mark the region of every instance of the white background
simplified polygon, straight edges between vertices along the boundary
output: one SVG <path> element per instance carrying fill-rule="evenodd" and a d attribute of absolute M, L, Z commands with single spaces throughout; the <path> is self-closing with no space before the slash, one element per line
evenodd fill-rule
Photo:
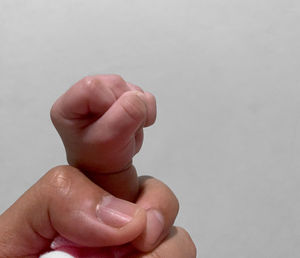
<path fill-rule="evenodd" d="M 75 0 L 0 0 L 0 195 L 0 207 L 2 212 L 19 196 L 50 168 L 66 162 L 63 146 L 49 119 L 49 109 L 57 97 L 78 80 L 88 74 L 115 73 L 155 94 L 158 104 L 158 118 L 155 126 L 146 130 L 146 137 L 143 149 L 134 161 L 141 174 L 150 174 L 159 178 L 169 185 L 177 195 L 181 203 L 181 210 L 176 224 L 185 227 L 190 233 L 198 248 L 198 257 L 213 258 L 225 257 L 232 258 L 300 257 L 300 140 L 299 136 L 300 98 L 300 2 L 296 0 L 164 0 Z"/>

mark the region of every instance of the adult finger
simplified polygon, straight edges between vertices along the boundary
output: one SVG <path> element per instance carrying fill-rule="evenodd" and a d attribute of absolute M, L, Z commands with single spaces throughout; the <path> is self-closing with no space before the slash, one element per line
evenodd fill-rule
<path fill-rule="evenodd" d="M 142 231 L 145 227 L 146 219 L 145 211 L 136 205 L 120 199 L 113 197 L 93 183 L 78 170 L 69 166 L 61 166 L 51 170 L 43 177 L 6 211 L 0 216 L 0 257 L 13 257 L 30 255 L 34 255 L 47 248 L 56 235 L 60 235 L 73 242 L 83 246 L 102 246 L 119 245 L 135 239 Z"/>
<path fill-rule="evenodd" d="M 101 257 L 105 258 L 112 257 L 119 257 L 142 258 L 151 258 L 155 257 L 170 258 L 196 258 L 196 247 L 187 231 L 182 228 L 178 227 L 172 227 L 168 235 L 161 244 L 156 247 L 152 252 L 145 253 L 138 251 L 133 247 L 130 244 L 116 247 L 104 248 L 90 248 L 62 247 L 57 249 L 57 251 L 47 254 L 42 258 L 49 258 L 56 257 L 55 254 L 59 255 L 66 255 L 65 258 L 69 257 L 88 258 Z"/>
<path fill-rule="evenodd" d="M 177 199 L 173 192 L 170 189 L 170 188 L 160 181 L 156 179 L 151 177 L 144 176 L 139 178 L 140 183 L 140 187 L 139 196 L 136 202 L 140 207 L 144 208 L 147 212 L 147 222 L 146 227 L 144 231 L 137 239 L 133 241 L 133 245 L 139 250 L 145 252 L 152 250 L 160 244 L 163 239 L 167 236 L 174 222 L 178 212 L 179 208 L 179 204 Z"/>
<path fill-rule="evenodd" d="M 162 243 L 169 233 L 173 225 L 179 209 L 179 204 L 176 197 L 169 187 L 157 179 L 147 176 L 139 177 L 139 194 L 135 203 L 147 211 L 147 220 L 144 231 L 131 243 L 138 251 L 147 252 L 154 250 L 156 248 Z M 75 249 L 75 251 L 86 252 L 86 251 L 90 252 L 91 250 Z M 77 257 L 89 257 L 85 252 L 85 255 Z M 119 248 L 117 248 L 113 251 L 120 252 Z M 120 184 L 115 186 L 120 188 Z M 92 250 L 97 252 L 99 250 Z M 107 175 L 103 175 L 104 178 Z"/>
<path fill-rule="evenodd" d="M 168 236 L 156 249 L 151 252 L 147 254 L 133 254 L 129 257 L 136 258 L 151 258 L 155 257 L 172 258 L 196 258 L 196 248 L 189 234 L 183 229 L 179 227 L 172 227 L 172 228 Z"/>
<path fill-rule="evenodd" d="M 147 220 L 145 229 L 132 243 L 133 246 L 140 251 L 145 252 L 149 252 L 155 250 L 164 240 L 170 232 L 179 209 L 178 200 L 172 191 L 162 182 L 154 178 L 147 176 L 139 177 L 139 195 L 135 203 L 137 204 L 145 209 L 147 213 Z M 126 249 L 118 247 L 117 248 L 108 250 L 90 249 L 72 249 L 74 255 L 74 251 L 78 257 L 94 257 L 90 255 L 91 251 L 94 256 L 94 252 L 100 254 L 100 253 L 105 257 L 101 252 L 115 252 L 118 254 L 121 252 L 135 250 L 133 249 Z M 64 250 L 69 252 L 68 248 Z M 124 256 L 128 258 L 132 256 Z M 79 252 L 82 255 L 78 255 Z"/>

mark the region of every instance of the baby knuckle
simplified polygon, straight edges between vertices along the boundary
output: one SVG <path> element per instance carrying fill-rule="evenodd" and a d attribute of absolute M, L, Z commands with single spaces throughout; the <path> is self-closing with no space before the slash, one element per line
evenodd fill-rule
<path fill-rule="evenodd" d="M 94 85 L 96 80 L 96 77 L 94 76 L 92 76 L 88 75 L 90 76 L 85 76 L 81 81 L 83 85 L 87 86 Z"/>
<path fill-rule="evenodd" d="M 143 93 L 144 93 L 144 91 L 140 86 L 134 85 L 133 86 L 134 89 Z"/>
<path fill-rule="evenodd" d="M 88 76 L 84 77 L 81 81 L 82 82 L 81 85 L 85 90 L 89 90 L 89 91 L 93 92 L 98 85 L 99 81 L 97 77 L 95 76 Z"/>
<path fill-rule="evenodd" d="M 146 94 L 150 100 L 153 104 L 154 105 L 156 105 L 156 98 L 152 93 L 148 92 Z"/>
<path fill-rule="evenodd" d="M 109 74 L 109 79 L 110 83 L 117 85 L 123 84 L 125 82 L 124 80 L 120 75 L 116 74 L 111 74 L 110 76 Z"/>
<path fill-rule="evenodd" d="M 114 75 L 109 75 L 107 78 L 107 86 L 114 92 L 118 91 L 123 92 L 125 90 L 128 90 L 129 88 L 127 89 L 127 84 L 123 78 L 119 75 L 113 74 Z"/>

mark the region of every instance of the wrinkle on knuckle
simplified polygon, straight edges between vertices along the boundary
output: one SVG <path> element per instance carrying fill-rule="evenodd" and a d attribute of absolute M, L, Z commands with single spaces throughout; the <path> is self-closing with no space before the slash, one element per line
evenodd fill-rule
<path fill-rule="evenodd" d="M 106 77 L 106 84 L 110 89 L 114 95 L 116 99 L 125 91 L 126 91 L 127 84 L 123 78 L 119 75 L 114 74 L 112 75 L 108 75 L 110 76 Z"/>
<path fill-rule="evenodd" d="M 6 250 L 10 243 L 12 243 L 15 237 L 15 233 L 14 235 L 11 231 L 7 230 L 9 229 L 1 228 L 1 232 L 0 245 L 0 250 Z"/>
<path fill-rule="evenodd" d="M 71 175 L 72 171 L 63 166 L 59 166 L 49 171 L 46 177 L 46 182 L 43 183 L 47 185 L 46 186 L 50 191 L 50 193 L 59 194 L 60 197 L 68 195 L 71 189 L 72 182 L 72 178 Z"/>
<path fill-rule="evenodd" d="M 125 98 L 124 97 L 122 103 L 121 101 L 121 106 L 126 114 L 133 120 L 139 123 L 144 120 L 145 120 L 146 116 L 146 109 L 144 103 L 140 103 L 143 102 L 137 98 L 139 97 L 135 97 L 139 100 L 137 101 L 133 101 L 128 97 Z"/>
<path fill-rule="evenodd" d="M 69 211 L 69 216 L 68 214 L 69 218 L 67 219 L 72 219 L 74 221 L 80 221 L 84 220 L 85 217 L 86 219 L 86 214 L 82 209 L 81 211 L 78 207 L 77 209 L 73 209 Z"/>
<path fill-rule="evenodd" d="M 109 74 L 109 79 L 111 83 L 118 85 L 123 84 L 125 81 L 124 80 L 120 75 L 116 74 L 111 74 L 110 76 Z"/>
<path fill-rule="evenodd" d="M 64 108 L 63 109 L 62 104 L 64 101 L 64 95 L 62 95 L 55 101 L 50 110 L 50 118 L 53 124 L 56 128 L 60 127 L 60 125 L 63 119 L 65 119 Z"/>
<path fill-rule="evenodd" d="M 143 93 L 146 93 L 144 91 L 140 86 L 131 84 L 134 89 Z"/>

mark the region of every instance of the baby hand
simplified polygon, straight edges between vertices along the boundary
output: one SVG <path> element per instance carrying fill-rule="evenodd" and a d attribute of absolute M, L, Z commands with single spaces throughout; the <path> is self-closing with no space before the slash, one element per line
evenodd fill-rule
<path fill-rule="evenodd" d="M 133 156 L 140 150 L 143 140 L 143 127 L 149 126 L 154 123 L 156 116 L 156 104 L 154 96 L 138 87 L 125 81 L 119 75 L 98 75 L 96 76 L 89 76 L 81 80 L 74 85 L 55 102 L 51 110 L 51 118 L 53 123 L 61 137 L 65 147 L 69 164 L 84 171 L 99 173 L 108 173 L 119 172 L 128 168 L 131 166 Z"/>

